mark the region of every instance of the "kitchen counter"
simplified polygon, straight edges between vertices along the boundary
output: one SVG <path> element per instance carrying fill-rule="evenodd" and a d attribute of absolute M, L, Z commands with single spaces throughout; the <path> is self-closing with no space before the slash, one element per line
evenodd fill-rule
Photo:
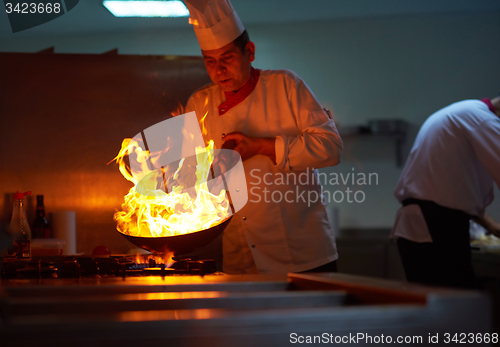
<path fill-rule="evenodd" d="M 490 333 L 490 305 L 488 297 L 479 292 L 432 288 L 393 281 L 341 274 L 289 274 L 285 276 L 233 276 L 216 273 L 204 276 L 165 276 L 25 280 L 19 279 L 2 279 L 0 283 L 0 333 L 2 344 L 21 346 L 133 346 L 142 345 L 189 346 L 287 346 L 295 339 L 306 336 L 319 336 L 332 339 L 348 336 L 364 337 L 357 343 L 365 345 L 367 336 L 376 337 L 420 336 L 423 340 L 419 345 L 428 345 L 429 334 L 443 338 L 445 333 Z"/>

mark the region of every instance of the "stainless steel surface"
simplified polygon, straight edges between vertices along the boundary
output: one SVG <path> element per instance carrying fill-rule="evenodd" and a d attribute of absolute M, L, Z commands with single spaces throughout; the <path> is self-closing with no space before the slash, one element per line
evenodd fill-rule
<path fill-rule="evenodd" d="M 20 280 L 1 280 L 0 285 L 1 314 L 0 333 L 3 343 L 24 346 L 32 345 L 109 346 L 163 345 L 176 346 L 290 346 L 290 334 L 309 335 L 331 334 L 337 336 L 362 333 L 374 336 L 423 336 L 423 342 L 417 345 L 430 345 L 428 335 L 458 332 L 479 333 L 489 332 L 489 301 L 482 293 L 412 286 L 405 283 L 338 274 L 291 274 L 287 276 L 235 276 L 216 274 L 202 277 L 198 276 L 103 278 Z"/>

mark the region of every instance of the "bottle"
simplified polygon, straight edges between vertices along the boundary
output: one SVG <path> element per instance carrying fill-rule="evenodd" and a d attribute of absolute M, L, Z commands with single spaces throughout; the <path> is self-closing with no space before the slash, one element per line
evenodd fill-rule
<path fill-rule="evenodd" d="M 36 216 L 32 226 L 32 237 L 35 238 L 46 239 L 51 237 L 51 231 L 47 220 L 45 214 L 43 198 L 43 195 L 37 195 L 37 199 Z"/>
<path fill-rule="evenodd" d="M 20 193 L 19 191 L 15 193 L 15 199 L 11 222 L 10 225 L 10 232 L 13 238 L 13 246 L 11 250 L 10 255 L 17 257 L 19 259 L 31 259 L 31 231 L 26 216 L 23 199 L 25 195 L 30 195 L 31 192 Z"/>

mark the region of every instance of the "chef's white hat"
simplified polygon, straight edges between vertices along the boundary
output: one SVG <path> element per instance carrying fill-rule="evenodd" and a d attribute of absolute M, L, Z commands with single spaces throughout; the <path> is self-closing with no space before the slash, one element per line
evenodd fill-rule
<path fill-rule="evenodd" d="M 184 0 L 190 12 L 190 23 L 192 24 L 200 46 L 202 50 L 211 50 L 220 48 L 228 44 L 233 41 L 242 34 L 245 29 L 229 0 Z"/>

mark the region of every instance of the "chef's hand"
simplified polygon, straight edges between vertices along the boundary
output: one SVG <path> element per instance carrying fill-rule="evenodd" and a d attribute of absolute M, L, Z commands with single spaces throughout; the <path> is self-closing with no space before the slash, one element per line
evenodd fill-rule
<path fill-rule="evenodd" d="M 270 138 L 252 137 L 239 132 L 234 132 L 226 135 L 222 138 L 224 142 L 223 149 L 225 144 L 227 148 L 234 146 L 233 150 L 237 151 L 240 155 L 243 161 L 249 159 L 258 154 L 268 156 L 274 164 L 276 163 L 275 142 L 275 138 Z"/>
<path fill-rule="evenodd" d="M 221 183 L 221 178 L 222 180 L 221 174 L 225 174 L 228 170 L 234 166 L 233 162 L 236 162 L 238 159 L 236 153 L 230 152 L 236 155 L 232 156 L 226 152 L 222 152 L 217 154 L 212 163 L 213 177 L 218 179 L 217 184 Z"/>
<path fill-rule="evenodd" d="M 490 233 L 500 238 L 500 223 L 496 223 L 496 225 L 492 227 L 492 228 L 488 230 L 489 232 Z"/>
<path fill-rule="evenodd" d="M 240 157 L 238 153 L 234 151 L 218 151 L 212 162 L 211 172 L 213 176 L 216 180 L 215 184 L 218 185 L 222 183 L 222 174 L 224 174 L 234 166 L 240 159 Z M 222 149 L 233 149 L 237 143 L 233 140 L 231 140 L 226 142 L 222 145 Z"/>
<path fill-rule="evenodd" d="M 500 223 L 499 223 L 492 218 L 486 211 L 482 217 L 475 218 L 475 221 L 482 226 L 487 230 L 488 234 L 492 234 L 496 236 L 496 237 L 500 237 Z"/>

